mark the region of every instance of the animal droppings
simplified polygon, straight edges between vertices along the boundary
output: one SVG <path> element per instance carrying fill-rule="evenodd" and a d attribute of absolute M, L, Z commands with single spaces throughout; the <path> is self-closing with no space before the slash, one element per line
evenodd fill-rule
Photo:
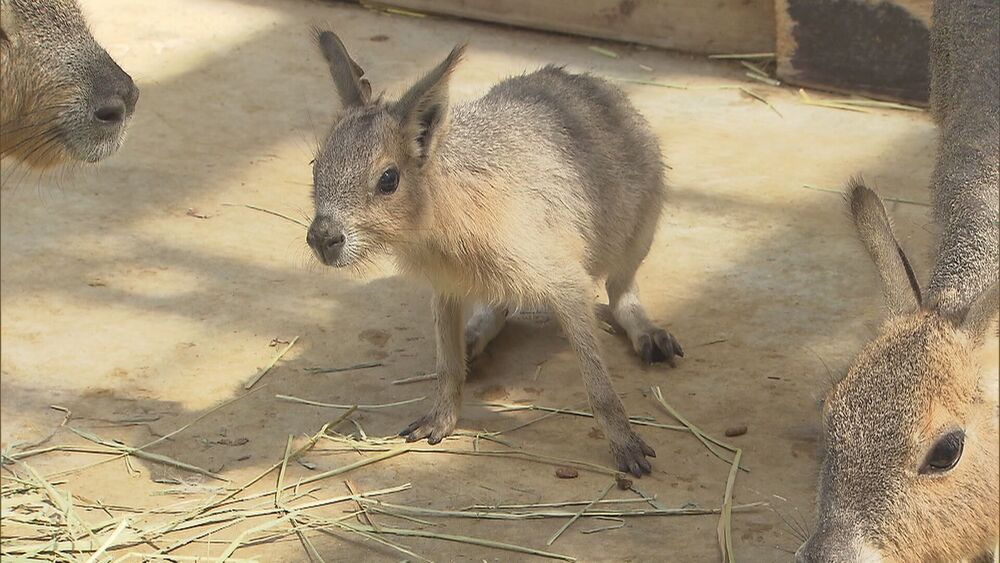
<path fill-rule="evenodd" d="M 743 435 L 747 433 L 748 429 L 746 425 L 737 425 L 726 428 L 724 432 L 725 436 L 730 437 L 735 437 Z"/>
<path fill-rule="evenodd" d="M 558 467 L 555 471 L 555 476 L 561 479 L 570 479 L 577 478 L 579 474 L 577 470 L 570 467 Z"/>

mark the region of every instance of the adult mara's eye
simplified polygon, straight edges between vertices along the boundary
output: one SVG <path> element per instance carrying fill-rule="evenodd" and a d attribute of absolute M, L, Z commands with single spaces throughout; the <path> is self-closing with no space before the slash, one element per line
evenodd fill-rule
<path fill-rule="evenodd" d="M 920 471 L 921 474 L 938 473 L 944 472 L 950 470 L 956 466 L 960 459 L 964 448 L 964 431 L 958 430 L 944 435 L 938 439 L 929 452 Z"/>
<path fill-rule="evenodd" d="M 383 194 L 390 194 L 396 191 L 399 181 L 399 170 L 395 167 L 390 167 L 383 172 L 378 182 L 377 187 L 378 191 Z"/>

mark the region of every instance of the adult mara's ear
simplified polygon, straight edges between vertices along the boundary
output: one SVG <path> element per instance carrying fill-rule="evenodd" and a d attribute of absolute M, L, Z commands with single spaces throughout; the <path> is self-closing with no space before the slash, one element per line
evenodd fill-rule
<path fill-rule="evenodd" d="M 464 54 L 465 44 L 455 47 L 447 57 L 425 76 L 410 88 L 392 107 L 392 112 L 400 121 L 406 135 L 413 143 L 412 152 L 419 160 L 425 160 L 432 154 L 445 130 L 448 120 L 448 83 L 451 74 Z"/>
<path fill-rule="evenodd" d="M 995 281 L 974 300 L 961 323 L 961 330 L 967 334 L 974 343 L 973 360 L 978 370 L 978 385 L 987 401 L 996 406 L 1000 404 L 1000 282 Z"/>
<path fill-rule="evenodd" d="M 859 238 L 871 255 L 882 282 L 885 301 L 890 314 L 894 316 L 915 312 L 921 306 L 921 295 L 920 288 L 909 262 L 894 236 L 889 218 L 882 201 L 876 193 L 864 185 L 859 177 L 850 181 L 845 195 Z"/>
<path fill-rule="evenodd" d="M 971 304 L 961 324 L 962 329 L 977 342 L 981 342 L 992 336 L 996 338 L 999 329 L 998 324 L 1000 317 L 1000 282 L 995 281 L 982 292 Z"/>
<path fill-rule="evenodd" d="M 331 31 L 315 28 L 314 33 L 321 51 L 328 64 L 329 69 L 342 103 L 346 107 L 362 107 L 369 103 L 371 96 L 371 85 L 367 79 L 363 78 L 364 70 L 351 58 L 339 37 Z"/>
<path fill-rule="evenodd" d="M 0 0 L 0 48 L 10 48 L 14 46 L 14 42 L 17 36 L 17 28 L 19 24 L 9 0 Z"/>

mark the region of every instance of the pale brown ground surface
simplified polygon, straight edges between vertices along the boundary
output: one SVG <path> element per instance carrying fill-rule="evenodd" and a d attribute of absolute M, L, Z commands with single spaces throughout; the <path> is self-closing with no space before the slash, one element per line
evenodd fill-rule
<path fill-rule="evenodd" d="M 880 298 L 874 272 L 850 228 L 838 195 L 803 189 L 803 184 L 835 188 L 860 171 L 887 195 L 924 201 L 936 135 L 927 115 L 898 112 L 855 113 L 801 105 L 794 91 L 746 82 L 736 64 L 605 43 L 623 55 L 615 61 L 587 49 L 591 41 L 451 20 L 383 15 L 352 6 L 305 2 L 87 0 L 84 5 L 95 34 L 143 89 L 137 113 L 124 151 L 99 168 L 52 178 L 6 174 L 2 216 L 2 446 L 40 439 L 63 419 L 49 404 L 63 405 L 77 418 L 70 424 L 136 446 L 178 427 L 243 392 L 243 383 L 276 354 L 270 340 L 302 338 L 262 383 L 268 387 L 215 413 L 152 451 L 218 472 L 240 485 L 281 458 L 287 436 L 311 434 L 340 411 L 277 401 L 276 393 L 335 403 L 384 403 L 429 395 L 434 383 L 389 385 L 394 380 L 434 370 L 428 287 L 383 271 L 365 280 L 315 266 L 305 246 L 303 229 L 279 218 L 223 203 L 253 204 L 301 218 L 310 214 L 310 160 L 337 107 L 331 82 L 309 36 L 309 24 L 331 22 L 379 88 L 394 93 L 462 40 L 471 46 L 452 83 L 453 100 L 480 96 L 495 80 L 552 62 L 605 75 L 700 86 L 749 84 L 784 116 L 733 89 L 676 90 L 629 84 L 622 85 L 659 133 L 668 162 L 671 193 L 658 236 L 638 279 L 650 314 L 681 340 L 688 355 L 676 369 L 642 366 L 622 338 L 601 332 L 604 355 L 630 413 L 673 423 L 645 393 L 658 384 L 670 402 L 706 432 L 720 437 L 727 426 L 747 424 L 749 432 L 730 441 L 743 448 L 748 473 L 737 476 L 736 503 L 767 502 L 770 507 L 733 516 L 735 552 L 740 561 L 785 561 L 800 543 L 784 520 L 812 523 L 820 399 L 878 319 Z M 362 491 L 412 482 L 413 488 L 385 500 L 446 510 L 474 504 L 592 499 L 610 482 L 602 475 L 584 472 L 576 480 L 557 480 L 550 466 L 523 461 L 412 453 L 347 474 Z M 530 319 L 512 322 L 471 371 L 460 428 L 500 430 L 531 419 L 538 413 L 494 413 L 475 404 L 485 399 L 574 408 L 586 403 L 575 360 L 555 326 Z M 548 549 L 587 561 L 717 561 L 716 516 L 632 518 L 620 529 L 587 535 L 579 531 L 608 523 L 580 520 Z M 729 468 L 687 433 L 646 428 L 639 431 L 658 453 L 653 474 L 635 484 L 667 506 L 719 507 Z M 148 508 L 184 499 L 152 494 L 170 487 L 153 478 L 190 479 L 189 473 L 136 460 L 132 477 L 120 460 L 71 475 L 63 487 L 87 498 Z M 553 416 L 504 437 L 526 450 L 607 465 L 611 455 L 589 419 Z M 443 519 L 431 530 L 540 547 L 564 520 L 508 522 Z M 921 273 L 927 271 L 930 228 L 925 206 L 889 204 L 899 234 Z M 394 561 L 401 554 L 342 533 L 310 536 L 327 561 Z M 392 538 L 427 558 L 443 561 L 511 561 L 525 558 L 507 552 L 428 539 Z M 390 435 L 424 412 L 427 402 L 356 415 L 370 435 Z M 268 562 L 305 560 L 301 544 L 293 538 L 236 552 Z M 43 474 L 85 465 L 102 457 L 58 452 L 27 460 Z M 320 472 L 356 461 L 360 455 L 317 452 L 305 456 Z M 306 368 L 344 366 L 372 360 L 385 363 L 373 370 L 313 375 Z M 317 499 L 345 493 L 342 477 L 320 482 Z M 180 554 L 219 555 L 220 543 L 191 545 Z M 145 426 L 114 426 L 105 421 L 139 417 L 156 418 Z M 314 474 L 292 463 L 285 483 Z M 419 524 L 382 516 L 382 525 L 422 528 Z M 64 429 L 50 443 L 83 443 Z M 317 513 L 339 516 L 350 508 L 339 504 Z M 255 490 L 274 488 L 274 474 Z M 235 538 L 237 527 L 216 536 Z"/>

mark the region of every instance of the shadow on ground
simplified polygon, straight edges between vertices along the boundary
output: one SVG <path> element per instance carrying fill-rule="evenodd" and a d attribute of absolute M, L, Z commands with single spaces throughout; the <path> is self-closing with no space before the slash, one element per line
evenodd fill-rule
<path fill-rule="evenodd" d="M 45 435 L 63 416 L 45 407 L 56 403 L 73 411 L 74 425 L 132 445 L 146 443 L 241 395 L 246 380 L 284 345 L 267 348 L 268 339 L 301 337 L 295 349 L 246 396 L 214 412 L 151 450 L 227 476 L 238 484 L 281 459 L 288 435 L 311 435 L 341 411 L 279 401 L 277 393 L 330 403 L 388 403 L 432 394 L 432 382 L 392 386 L 391 381 L 433 371 L 433 336 L 425 285 L 393 276 L 362 281 L 310 266 L 299 226 L 229 203 L 261 205 L 299 218 L 307 214 L 311 148 L 334 116 L 332 88 L 305 29 L 317 17 L 334 21 L 378 85 L 387 80 L 394 89 L 463 38 L 472 38 L 471 56 L 454 81 L 460 99 L 484 92 L 491 79 L 554 61 L 603 70 L 616 62 L 592 63 L 582 40 L 452 21 L 391 18 L 354 7 L 289 2 L 277 22 L 171 79 L 139 78 L 144 96 L 127 146 L 120 157 L 41 204 L 24 188 L 5 196 L 3 235 L 3 404 L 4 445 Z M 929 125 L 897 124 L 875 140 L 863 129 L 854 138 L 838 114 L 820 121 L 816 140 L 802 130 L 817 113 L 789 112 L 782 123 L 755 101 L 686 97 L 629 89 L 663 137 L 673 180 L 668 210 L 639 282 L 651 314 L 680 338 L 688 354 L 677 369 L 641 366 L 622 338 L 602 333 L 603 352 L 631 414 L 668 419 L 645 393 L 659 384 L 673 405 L 713 436 L 736 424 L 748 424 L 749 434 L 735 439 L 752 471 L 737 480 L 736 502 L 768 501 L 771 507 L 735 517 L 736 550 L 748 560 L 778 560 L 797 547 L 795 523 L 811 520 L 819 401 L 879 315 L 874 273 L 845 220 L 838 196 L 800 189 L 802 184 L 864 172 L 892 194 L 924 201 L 933 137 Z M 362 490 L 413 482 L 400 502 L 450 509 L 476 503 L 593 498 L 607 479 L 586 473 L 574 481 L 556 480 L 546 465 L 432 454 L 409 454 L 349 475 Z M 526 402 L 559 407 L 586 405 L 574 358 L 554 325 L 530 317 L 512 323 L 472 369 L 461 429 L 502 431 L 537 415 L 494 413 L 475 404 L 482 401 Z M 552 550 L 589 559 L 653 561 L 667 551 L 678 561 L 716 558 L 715 517 L 670 519 L 636 519 L 620 530 L 591 535 L 567 534 Z M 719 506 L 728 468 L 687 434 L 646 428 L 640 431 L 657 451 L 654 474 L 636 485 L 668 506 Z M 510 433 L 508 440 L 528 450 L 608 465 L 607 446 L 591 420 L 555 416 Z M 118 461 L 72 475 L 70 487 L 108 502 L 156 502 L 157 480 L 191 478 L 179 470 L 138 462 L 142 475 L 130 478 Z M 442 530 L 541 547 L 558 525 L 452 520 Z M 393 434 L 428 408 L 428 401 L 353 416 L 369 435 Z M 630 53 L 691 79 L 726 80 L 732 70 L 664 53 Z M 923 248 L 929 239 L 925 208 L 906 205 L 891 210 L 906 246 Z M 442 560 L 506 556 L 487 549 L 413 539 L 413 549 Z M 378 553 L 387 560 L 396 554 L 374 544 L 324 538 L 316 546 L 346 560 Z M 328 454 L 319 449 L 305 457 L 316 468 L 290 467 L 287 482 L 354 461 L 356 454 Z M 284 543 L 251 552 L 267 560 L 297 558 L 299 546 Z M 38 467 L 53 471 L 84 464 L 75 456 L 37 458 Z M 366 362 L 383 364 L 369 369 L 317 375 L 311 368 L 342 367 Z M 741 128 L 741 111 L 768 126 Z M 332 495 L 344 492 L 338 481 L 320 484 Z M 63 429 L 52 442 L 79 441 Z M 91 338 L 107 348 L 80 350 Z M 115 351 L 149 350 L 143 357 Z"/>

